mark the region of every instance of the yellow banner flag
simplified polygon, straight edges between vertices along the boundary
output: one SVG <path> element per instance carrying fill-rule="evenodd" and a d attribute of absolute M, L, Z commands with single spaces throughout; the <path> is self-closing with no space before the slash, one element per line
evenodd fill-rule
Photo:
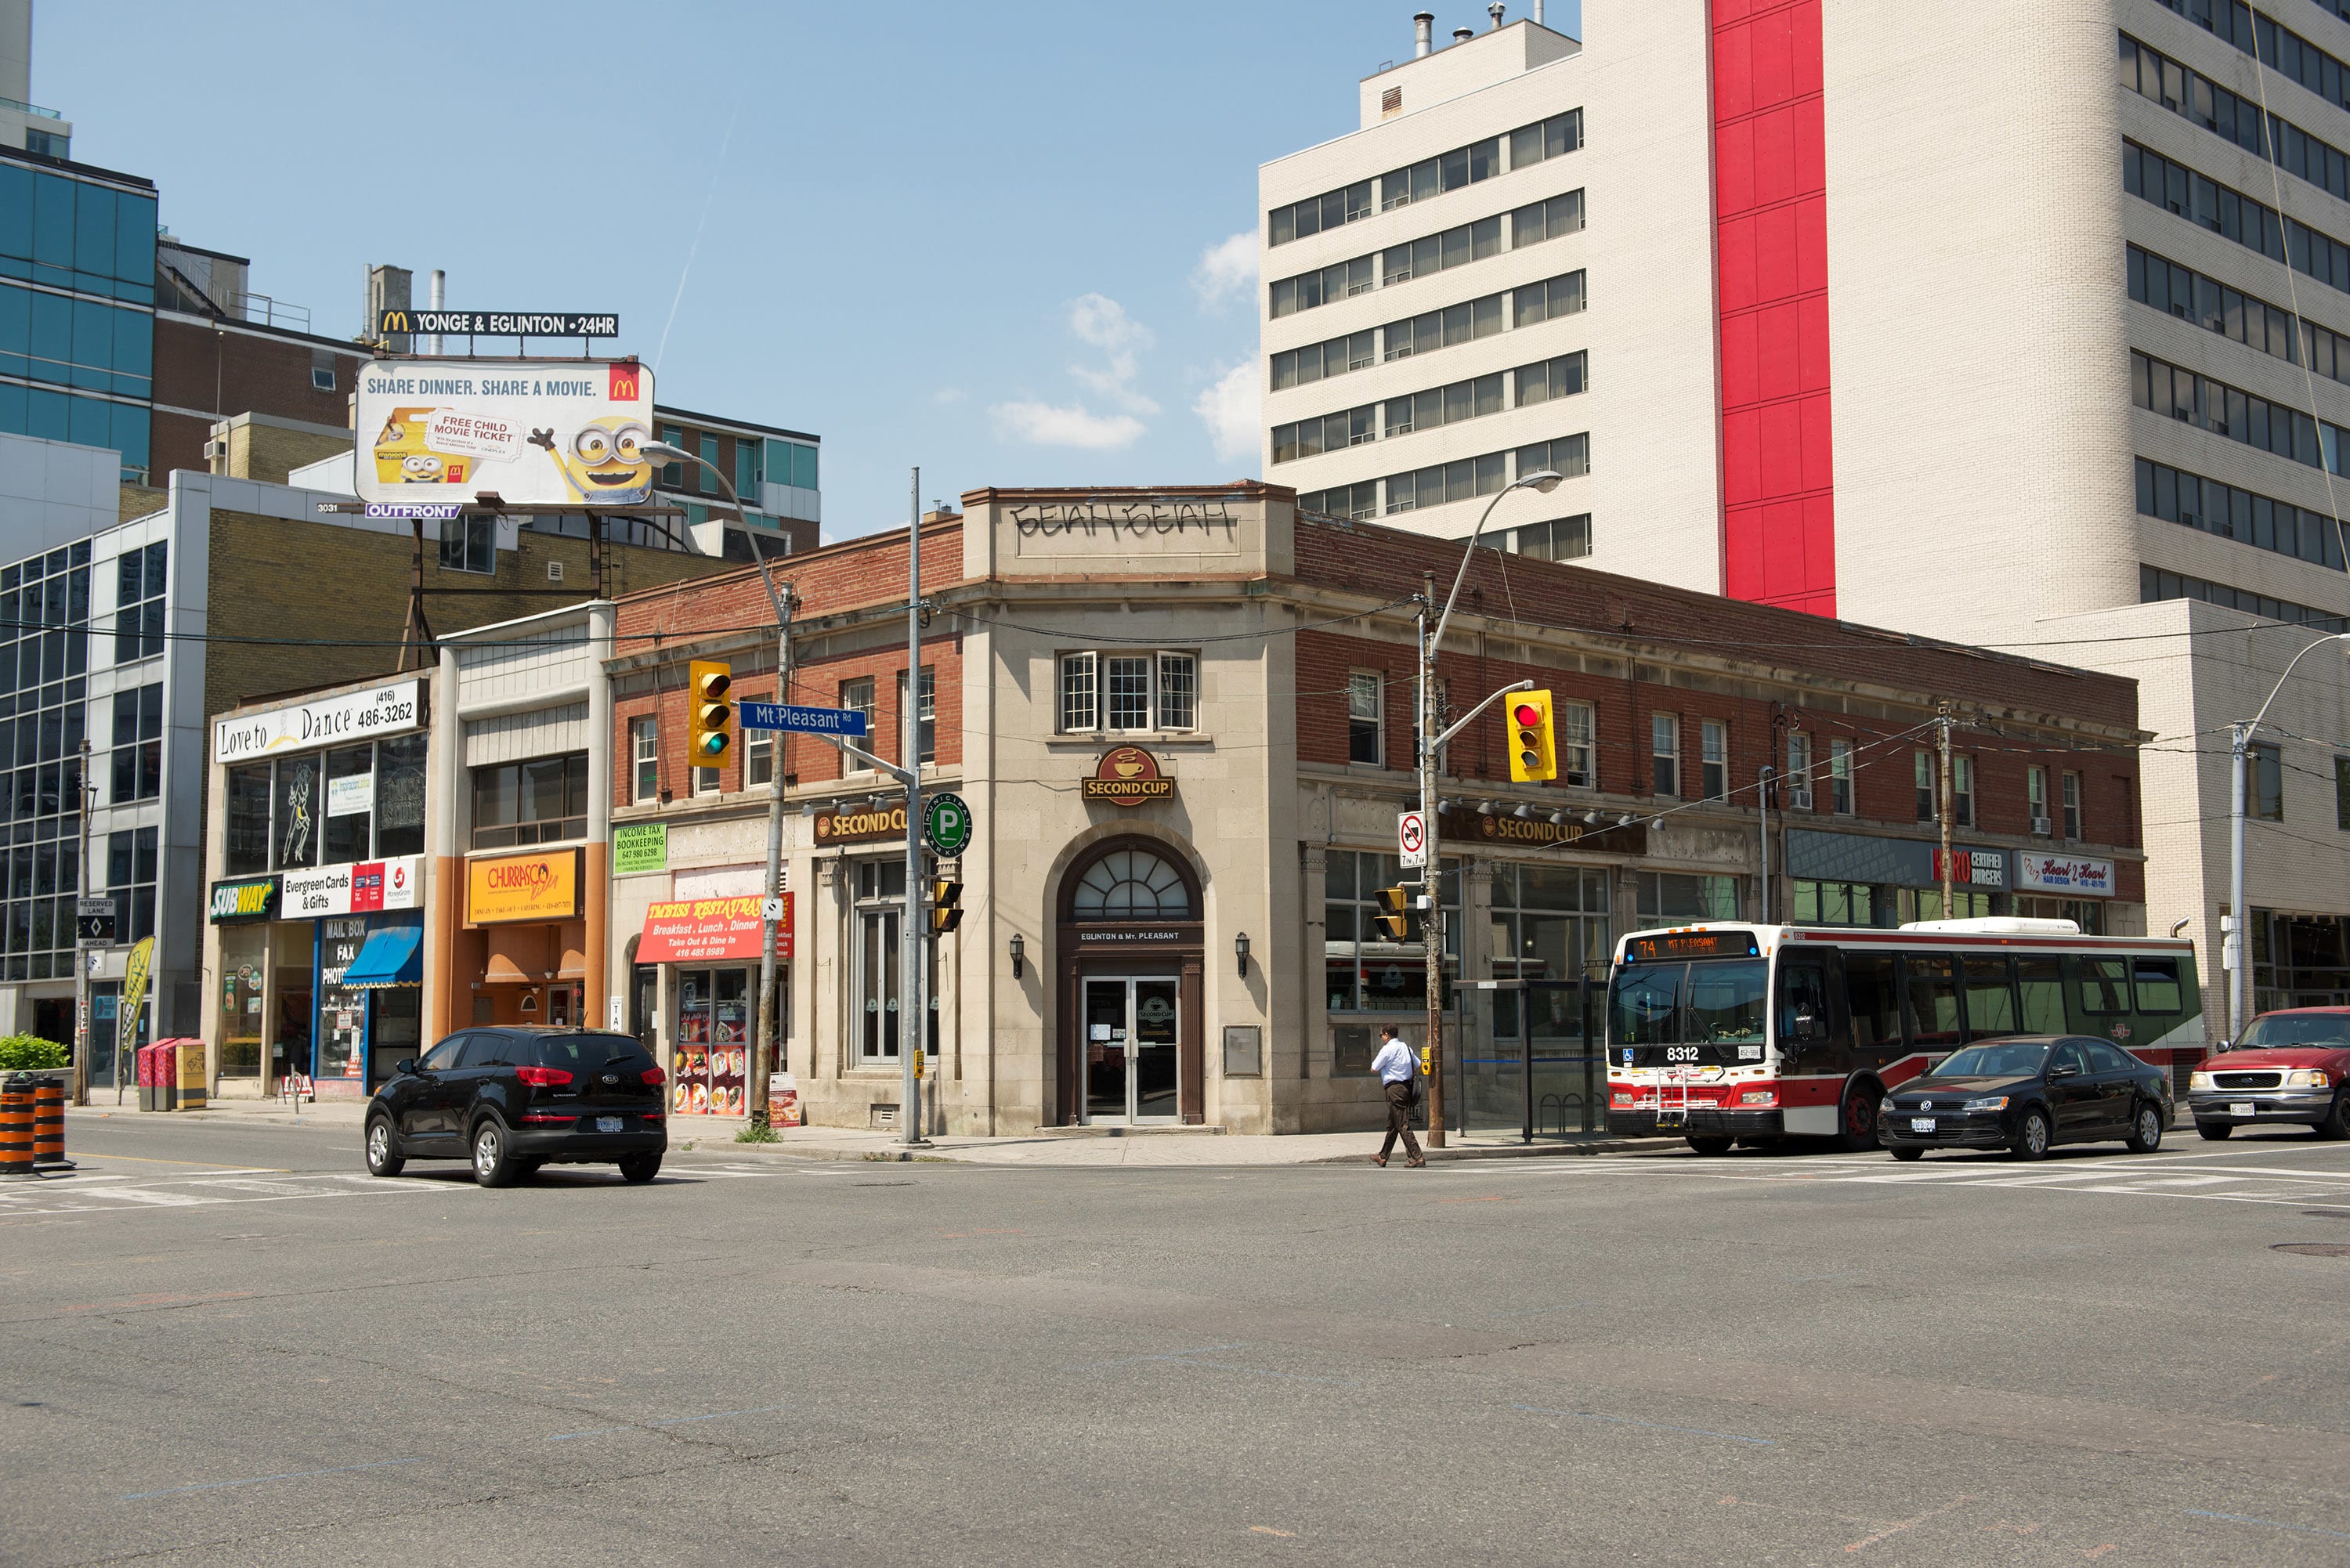
<path fill-rule="evenodd" d="M 138 1022 L 146 993 L 155 939 L 151 937 L 140 940 L 133 948 L 126 964 L 124 986 L 118 1016 L 118 1054 L 136 1048 L 138 1034 Z"/>

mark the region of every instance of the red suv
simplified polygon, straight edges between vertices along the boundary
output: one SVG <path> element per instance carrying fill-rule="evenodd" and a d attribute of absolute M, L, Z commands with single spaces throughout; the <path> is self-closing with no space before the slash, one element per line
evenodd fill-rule
<path fill-rule="evenodd" d="M 2191 1075 L 2189 1106 L 2199 1133 L 2207 1139 L 2225 1139 L 2238 1125 L 2293 1121 L 2314 1127 L 2322 1137 L 2350 1137 L 2350 1123 L 2345 1123 L 2345 1079 L 2350 1076 L 2350 1007 L 2314 1007 L 2266 1012 L 2253 1019 L 2231 1048 L 2206 1059 Z"/>

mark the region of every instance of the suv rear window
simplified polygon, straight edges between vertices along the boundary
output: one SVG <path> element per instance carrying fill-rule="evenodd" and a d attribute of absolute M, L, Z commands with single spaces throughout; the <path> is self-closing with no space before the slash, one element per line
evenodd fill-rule
<path fill-rule="evenodd" d="M 632 1036 L 605 1033 L 573 1033 L 540 1036 L 536 1042 L 540 1065 L 563 1068 L 585 1075 L 598 1073 L 609 1068 L 640 1070 L 651 1061 L 639 1042 Z"/>

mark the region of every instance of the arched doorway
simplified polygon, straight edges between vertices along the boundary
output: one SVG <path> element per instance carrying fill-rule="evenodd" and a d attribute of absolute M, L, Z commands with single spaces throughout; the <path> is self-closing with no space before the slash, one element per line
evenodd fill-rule
<path fill-rule="evenodd" d="M 1149 837 L 1113 838 L 1090 848 L 1062 877 L 1057 908 L 1060 1000 L 1056 1112 L 1061 1125 L 1203 1122 L 1202 889 L 1187 858 L 1171 845 Z"/>

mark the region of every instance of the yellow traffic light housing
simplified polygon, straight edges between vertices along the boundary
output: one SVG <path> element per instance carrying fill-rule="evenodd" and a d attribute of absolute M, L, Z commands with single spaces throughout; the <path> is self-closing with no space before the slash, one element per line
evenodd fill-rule
<path fill-rule="evenodd" d="M 933 934 L 943 934 L 956 930 L 963 913 L 960 906 L 961 881 L 939 877 L 932 880 L 930 917 L 930 928 Z"/>
<path fill-rule="evenodd" d="M 733 705 L 725 700 L 731 687 L 731 666 L 723 661 L 694 660 L 690 664 L 690 747 L 691 766 L 710 768 L 719 767 L 730 748 L 733 714 Z"/>
<path fill-rule="evenodd" d="M 1377 896 L 1383 911 L 1373 919 L 1375 926 L 1383 940 L 1398 943 L 1409 942 L 1410 935 L 1410 890 L 1402 887 L 1377 889 Z"/>
<path fill-rule="evenodd" d="M 1530 691 L 1513 694 L 1508 705 L 1511 774 L 1513 782 L 1537 782 L 1555 779 L 1557 771 L 1552 692 L 1545 691 Z"/>

